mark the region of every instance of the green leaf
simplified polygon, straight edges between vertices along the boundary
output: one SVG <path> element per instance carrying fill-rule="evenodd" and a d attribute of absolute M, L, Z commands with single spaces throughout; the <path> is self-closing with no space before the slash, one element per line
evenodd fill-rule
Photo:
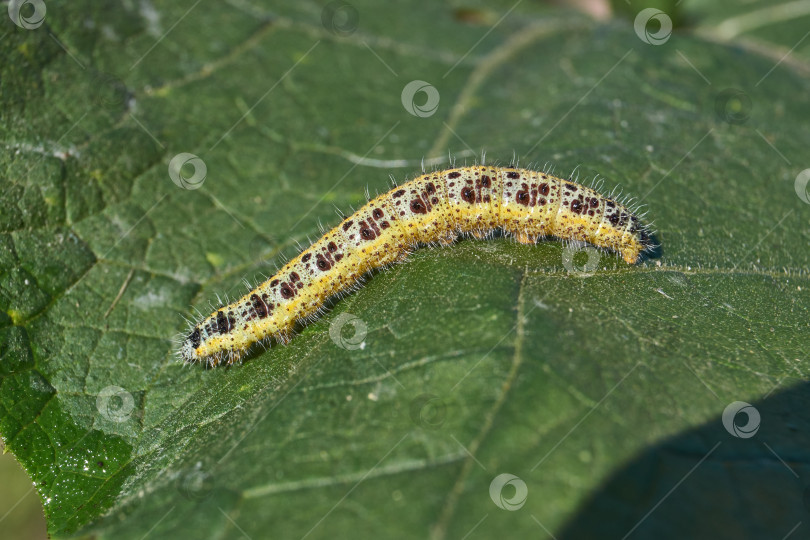
<path fill-rule="evenodd" d="M 775 4 L 769 21 L 740 30 L 738 18 L 762 7 L 723 11 L 705 2 L 678 8 L 676 31 L 659 45 L 646 43 L 632 26 L 636 15 L 600 22 L 557 8 L 509 2 L 463 5 L 355 2 L 344 4 L 245 2 L 102 2 L 50 0 L 44 25 L 28 30 L 6 22 L 0 30 L 0 131 L 0 433 L 37 485 L 52 536 L 91 532 L 101 538 L 443 537 L 549 534 L 562 538 L 635 536 L 652 538 L 784 536 L 807 516 L 803 496 L 808 474 L 807 390 L 810 208 L 797 194 L 810 137 L 807 47 L 796 20 L 782 14 L 798 3 Z M 600 178 L 643 201 L 659 232 L 664 256 L 631 267 L 604 253 L 593 272 L 568 271 L 560 240 L 527 247 L 502 238 L 417 251 L 408 262 L 377 274 L 286 345 L 257 350 L 242 365 L 210 370 L 178 363 L 173 339 L 221 297 L 235 298 L 319 234 L 318 223 L 337 224 L 333 209 L 362 205 L 366 187 L 373 193 L 419 173 L 422 157 L 431 166 L 446 166 L 448 153 L 470 164 L 484 148 L 489 161 L 553 164 L 558 174 Z M 754 437 L 733 437 L 720 418 L 735 401 L 752 403 L 762 420 Z M 413 80 L 427 81 L 441 96 L 436 111 L 419 117 L 403 107 L 402 89 Z M 182 152 L 200 157 L 207 172 L 190 190 L 172 182 L 168 163 Z M 525 504 L 512 512 L 498 507 L 520 498 L 526 485 Z M 201 170 L 193 161 L 181 169 L 185 181 Z"/>

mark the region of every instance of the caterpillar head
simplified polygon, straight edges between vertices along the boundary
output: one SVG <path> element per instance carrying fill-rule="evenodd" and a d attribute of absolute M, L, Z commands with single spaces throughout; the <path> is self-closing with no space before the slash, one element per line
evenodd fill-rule
<path fill-rule="evenodd" d="M 641 247 L 640 253 L 638 255 L 638 262 L 651 259 L 659 259 L 662 255 L 662 247 L 661 243 L 655 234 L 648 227 L 644 227 L 639 231 L 638 236 Z"/>
<path fill-rule="evenodd" d="M 188 334 L 182 341 L 179 349 L 179 353 L 182 360 L 187 363 L 192 363 L 200 361 L 202 358 L 198 352 L 201 344 L 201 333 L 199 328 L 194 327 L 191 333 Z"/>

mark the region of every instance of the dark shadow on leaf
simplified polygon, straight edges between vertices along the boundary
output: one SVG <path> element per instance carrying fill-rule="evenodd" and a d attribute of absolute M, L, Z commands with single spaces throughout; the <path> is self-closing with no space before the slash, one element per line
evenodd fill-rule
<path fill-rule="evenodd" d="M 810 383 L 802 383 L 794 387 L 752 404 L 761 417 L 759 428 L 750 438 L 734 437 L 724 426 L 721 414 L 704 425 L 671 438 L 645 451 L 610 478 L 578 511 L 557 536 L 558 540 L 599 539 L 713 539 L 810 538 L 810 507 L 808 503 L 810 474 Z M 739 434 L 749 420 L 746 412 L 738 412 L 734 418 Z M 717 402 L 720 412 L 727 405 Z"/>

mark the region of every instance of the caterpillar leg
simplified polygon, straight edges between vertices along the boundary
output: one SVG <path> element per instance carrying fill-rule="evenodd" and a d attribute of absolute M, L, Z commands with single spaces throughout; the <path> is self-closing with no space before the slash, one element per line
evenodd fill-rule
<path fill-rule="evenodd" d="M 450 245 L 454 244 L 457 238 L 456 234 L 449 234 L 442 236 L 437 240 L 440 245 L 444 247 L 450 246 Z"/>
<path fill-rule="evenodd" d="M 623 260 L 629 264 L 634 264 L 638 261 L 641 250 L 638 245 L 634 245 L 620 249 Z"/>

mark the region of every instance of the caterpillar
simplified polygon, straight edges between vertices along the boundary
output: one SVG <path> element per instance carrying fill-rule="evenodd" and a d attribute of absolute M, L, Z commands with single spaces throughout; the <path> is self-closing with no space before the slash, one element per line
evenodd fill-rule
<path fill-rule="evenodd" d="M 480 165 L 450 169 L 424 174 L 373 199 L 283 266 L 276 274 L 236 301 L 218 309 L 193 326 L 181 339 L 179 355 L 187 363 L 204 362 L 213 367 L 224 361 L 230 364 L 244 355 L 252 344 L 270 338 L 287 343 L 296 324 L 317 317 L 329 297 L 346 291 L 358 283 L 367 272 L 402 260 L 418 245 L 431 244 L 450 245 L 463 233 L 482 239 L 497 229 L 525 244 L 532 244 L 546 236 L 585 242 L 619 253 L 628 264 L 635 264 L 647 253 L 658 247 L 650 229 L 626 206 L 592 188 L 542 172 L 518 168 Z"/>

